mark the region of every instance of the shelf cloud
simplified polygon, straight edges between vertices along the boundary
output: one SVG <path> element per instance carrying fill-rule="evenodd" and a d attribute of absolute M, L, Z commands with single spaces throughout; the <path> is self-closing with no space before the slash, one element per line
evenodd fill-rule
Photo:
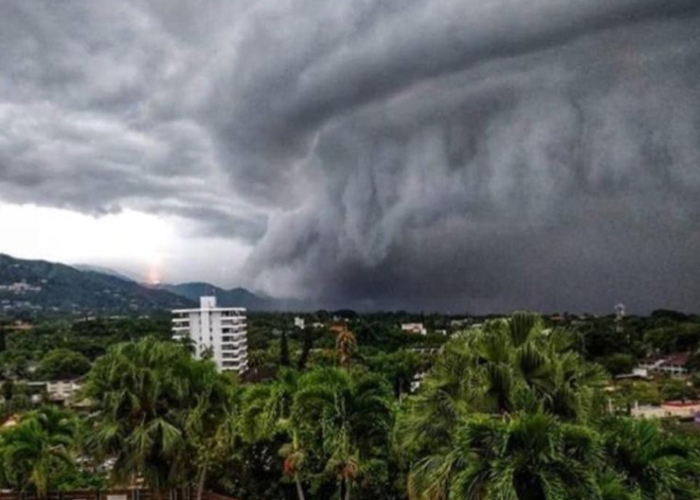
<path fill-rule="evenodd" d="M 517 2 L 510 0 L 355 0 L 347 3 L 323 0 L 66 2 L 4 2 L 0 11 L 0 202 L 70 209 L 99 217 L 128 210 L 188 220 L 188 238 L 245 245 L 245 262 L 237 263 L 235 281 L 273 295 L 302 298 L 320 307 L 397 308 L 483 312 L 514 309 L 611 311 L 617 300 L 640 312 L 661 306 L 697 311 L 700 295 L 700 9 L 697 0 L 536 0 Z M 187 258 L 174 263 L 173 275 L 189 279 Z"/>

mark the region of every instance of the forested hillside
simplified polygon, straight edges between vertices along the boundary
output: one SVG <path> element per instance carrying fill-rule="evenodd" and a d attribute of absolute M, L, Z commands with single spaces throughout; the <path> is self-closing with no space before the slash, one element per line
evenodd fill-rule
<path fill-rule="evenodd" d="M 38 260 L 17 259 L 0 253 L 0 309 L 8 314 L 24 311 L 39 313 L 69 312 L 74 313 L 124 313 L 191 306 L 194 302 L 184 297 L 162 290 L 148 288 L 137 283 L 109 275 L 92 271 L 82 271 L 66 265 Z"/>

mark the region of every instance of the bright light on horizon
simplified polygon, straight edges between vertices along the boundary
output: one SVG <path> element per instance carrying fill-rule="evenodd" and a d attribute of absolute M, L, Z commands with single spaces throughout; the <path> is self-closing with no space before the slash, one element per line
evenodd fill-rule
<path fill-rule="evenodd" d="M 155 216 L 127 209 L 118 213 L 95 216 L 88 215 L 64 209 L 42 207 L 35 205 L 20 205 L 0 204 L 0 216 L 3 238 L 3 251 L 24 258 L 36 258 L 75 263 L 93 260 L 96 255 L 107 261 L 130 260 L 134 262 L 152 265 L 161 261 L 169 240 L 173 237 L 172 228 L 164 221 Z"/>
<path fill-rule="evenodd" d="M 194 236 L 188 233 L 187 221 L 174 217 L 165 217 L 127 209 L 117 213 L 95 216 L 64 209 L 44 207 L 31 204 L 17 205 L 0 202 L 0 236 L 2 243 L 0 251 L 19 258 L 48 260 L 68 264 L 89 264 L 107 267 L 133 274 L 150 284 L 169 282 L 211 280 L 223 286 L 238 285 L 238 273 L 251 249 L 241 242 Z M 184 229 L 181 235 L 176 229 Z M 225 277 L 220 269 L 226 269 Z"/>

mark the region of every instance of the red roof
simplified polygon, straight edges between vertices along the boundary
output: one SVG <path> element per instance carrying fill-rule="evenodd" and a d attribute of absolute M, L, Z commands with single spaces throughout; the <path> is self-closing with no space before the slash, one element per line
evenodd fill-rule
<path fill-rule="evenodd" d="M 663 406 L 680 407 L 687 407 L 696 406 L 700 405 L 700 401 L 686 400 L 688 401 L 668 401 L 663 403 Z"/>
<path fill-rule="evenodd" d="M 675 354 L 671 354 L 663 361 L 667 364 L 679 365 L 683 366 L 683 365 L 687 364 L 691 357 L 690 353 L 679 353 Z"/>
<path fill-rule="evenodd" d="M 687 364 L 691 357 L 691 353 L 673 353 L 668 355 L 656 355 L 645 358 L 642 362 L 651 364 L 660 361 L 667 365 L 683 365 Z"/>

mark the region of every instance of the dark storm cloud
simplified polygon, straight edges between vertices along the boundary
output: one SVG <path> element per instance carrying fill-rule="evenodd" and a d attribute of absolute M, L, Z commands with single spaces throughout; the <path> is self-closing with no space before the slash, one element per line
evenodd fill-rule
<path fill-rule="evenodd" d="M 208 130 L 192 117 L 184 94 L 192 75 L 191 68 L 199 64 L 198 47 L 186 45 L 171 33 L 156 13 L 159 6 L 135 2 L 33 2 L 3 2 L 0 9 L 0 200 L 15 203 L 33 203 L 77 210 L 98 215 L 129 208 L 195 219 L 200 227 L 195 234 L 212 234 L 254 239 L 264 231 L 264 214 L 231 196 Z"/>
<path fill-rule="evenodd" d="M 410 307 L 485 310 L 514 308 L 609 310 L 614 301 L 623 300 L 640 311 L 664 305 L 695 309 L 700 293 L 696 279 L 700 178 L 700 157 L 698 153 L 700 35 L 697 15 L 676 2 L 676 17 L 639 3 L 640 11 L 627 4 L 627 15 L 603 16 L 580 26 L 575 13 L 558 21 L 573 26 L 568 37 L 560 25 L 535 30 L 534 40 L 518 30 L 510 37 L 501 29 L 493 47 L 486 43 L 473 51 L 463 50 L 436 76 L 434 60 L 396 82 L 396 88 L 388 94 L 382 81 L 375 96 L 356 88 L 357 103 L 312 127 L 306 146 L 301 139 L 289 142 L 292 151 L 301 143 L 309 170 L 322 179 L 314 188 L 314 200 L 272 222 L 268 233 L 251 259 L 250 272 L 272 288 L 280 285 L 287 290 L 321 288 L 335 305 L 350 302 L 359 307 Z M 368 76 L 351 64 L 333 87 L 337 94 L 360 81 L 385 78 L 380 71 Z M 397 55 L 385 47 L 393 74 Z M 304 137 L 307 121 L 303 119 L 298 137 Z M 416 30 L 416 39 L 425 36 L 426 30 Z"/>
<path fill-rule="evenodd" d="M 638 311 L 661 306 L 697 309 L 700 224 L 700 8 L 695 0 L 547 0 L 478 2 L 458 0 L 351 1 L 135 2 L 5 2 L 0 12 L 0 200 L 65 207 L 97 214 L 129 207 L 193 220 L 194 236 L 242 238 L 253 246 L 243 280 L 272 294 L 303 296 L 333 305 L 486 310 L 515 308 L 608 310 L 619 299 Z"/>

